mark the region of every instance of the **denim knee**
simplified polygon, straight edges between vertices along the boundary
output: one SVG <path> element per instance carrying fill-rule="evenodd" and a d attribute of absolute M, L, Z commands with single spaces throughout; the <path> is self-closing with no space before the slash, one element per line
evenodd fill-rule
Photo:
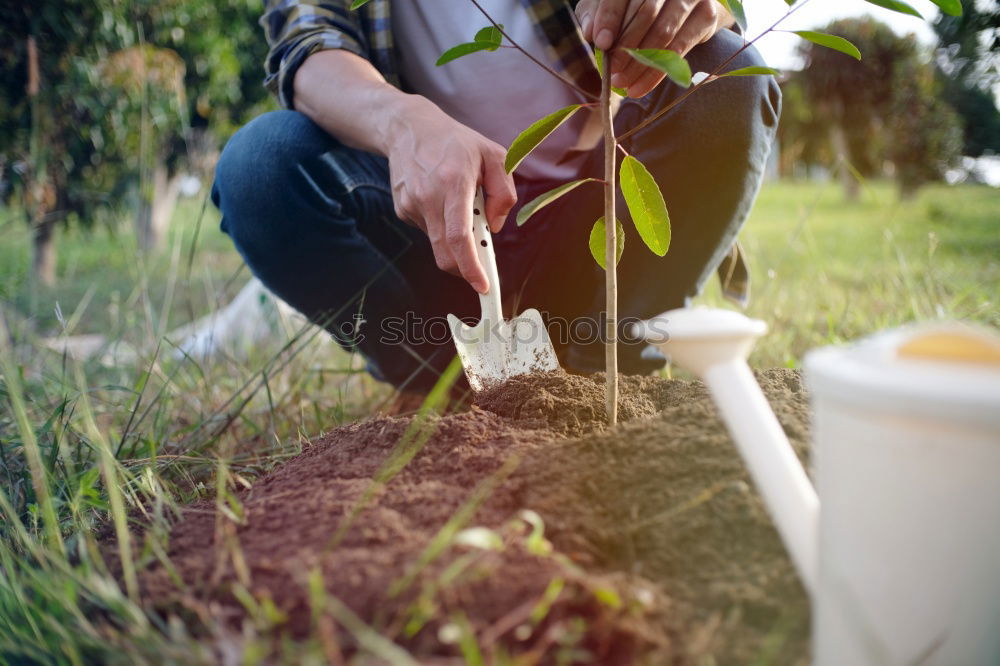
<path fill-rule="evenodd" d="M 242 253 L 253 256 L 289 232 L 296 216 L 293 212 L 307 195 L 308 184 L 302 168 L 303 163 L 321 151 L 333 139 L 301 113 L 283 110 L 266 113 L 254 119 L 235 133 L 225 146 L 216 167 L 212 196 L 213 201 L 223 214 L 222 229 L 233 238 Z"/>
<path fill-rule="evenodd" d="M 765 129 L 772 133 L 776 130 L 781 110 L 781 91 L 773 76 L 767 75 L 757 75 L 744 77 L 732 77 L 716 83 L 712 87 L 722 84 L 726 87 L 719 92 L 726 95 L 726 106 L 735 111 L 742 117 L 747 118 L 756 129 Z M 728 30 L 721 30 L 705 45 L 710 47 L 705 55 L 706 62 L 696 62 L 699 71 L 712 72 L 735 52 L 744 46 L 744 37 Z M 724 72 L 749 67 L 767 67 L 766 63 L 756 48 L 751 45 L 745 48 L 726 66 Z"/>
<path fill-rule="evenodd" d="M 294 111 L 280 110 L 266 113 L 255 118 L 235 133 L 225 146 L 216 168 L 215 183 L 221 205 L 231 205 L 252 209 L 281 197 L 281 187 L 287 187 L 294 176 L 298 165 L 309 156 L 317 153 L 317 146 L 330 141 L 330 137 L 303 114 Z"/>

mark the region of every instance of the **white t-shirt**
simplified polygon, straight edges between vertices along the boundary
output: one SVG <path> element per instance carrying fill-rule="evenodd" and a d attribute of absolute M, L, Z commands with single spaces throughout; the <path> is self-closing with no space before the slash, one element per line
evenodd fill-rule
<path fill-rule="evenodd" d="M 469 0 L 393 0 L 391 10 L 393 35 L 399 58 L 400 75 L 405 86 L 435 103 L 450 116 L 507 148 L 516 136 L 534 121 L 565 106 L 583 101 L 578 93 L 556 79 L 514 48 L 472 53 L 439 67 L 434 65 L 443 52 L 460 43 L 473 41 L 475 33 L 490 23 Z M 585 154 L 571 151 L 588 114 L 582 110 L 553 133 L 521 163 L 517 172 L 526 178 L 564 181 L 578 178 Z M 551 54 L 549 45 L 519 0 L 478 0 L 483 7 L 521 47 L 557 71 L 560 67 Z"/>

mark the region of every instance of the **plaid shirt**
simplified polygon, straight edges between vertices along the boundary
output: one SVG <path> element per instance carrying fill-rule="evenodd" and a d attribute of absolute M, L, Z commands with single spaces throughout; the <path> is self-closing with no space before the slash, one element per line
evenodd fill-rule
<path fill-rule="evenodd" d="M 390 16 L 392 0 L 372 0 L 357 10 L 350 10 L 351 0 L 266 0 L 265 12 L 260 21 L 265 30 L 270 49 L 265 64 L 267 74 L 265 82 L 284 108 L 294 108 L 293 82 L 296 71 L 308 56 L 315 52 L 328 49 L 343 49 L 356 54 L 372 63 L 390 84 L 400 87 Z M 559 64 L 563 74 L 586 90 L 599 94 L 600 82 L 592 52 L 584 40 L 573 10 L 574 0 L 520 0 L 536 25 L 549 40 L 549 61 Z M 742 250 L 737 242 L 719 267 L 718 272 L 726 297 L 745 306 L 749 298 L 749 277 Z"/>
<path fill-rule="evenodd" d="M 356 11 L 350 10 L 351 0 L 268 0 L 261 22 L 265 29 L 270 50 L 266 62 L 266 84 L 277 96 L 283 107 L 293 108 L 293 76 L 306 57 L 317 51 L 327 49 L 345 49 L 370 61 L 389 83 L 400 87 L 390 16 L 392 0 L 372 0 Z M 549 58 L 560 65 L 563 73 L 580 86 L 596 94 L 600 92 L 600 83 L 591 51 L 584 40 L 570 2 L 566 0 L 520 0 L 550 43 Z"/>

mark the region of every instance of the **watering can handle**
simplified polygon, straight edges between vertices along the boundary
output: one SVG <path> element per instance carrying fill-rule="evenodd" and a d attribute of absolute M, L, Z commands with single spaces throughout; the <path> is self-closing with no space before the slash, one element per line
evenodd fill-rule
<path fill-rule="evenodd" d="M 488 282 L 488 293 L 479 295 L 483 320 L 498 323 L 503 321 L 501 304 L 500 287 L 492 236 L 485 213 L 485 202 L 482 188 L 477 188 L 473 204 L 473 234 L 478 259 L 486 274 Z"/>

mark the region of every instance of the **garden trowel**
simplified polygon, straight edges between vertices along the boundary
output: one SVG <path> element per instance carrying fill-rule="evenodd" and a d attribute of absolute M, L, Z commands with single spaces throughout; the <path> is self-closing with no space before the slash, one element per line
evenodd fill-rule
<path fill-rule="evenodd" d="M 474 327 L 467 326 L 456 316 L 449 314 L 448 319 L 459 356 L 463 364 L 468 381 L 473 391 L 479 391 L 492 385 L 500 383 L 513 376 L 539 371 L 551 371 L 559 368 L 558 360 L 539 312 L 535 309 L 529 309 L 509 321 L 503 320 L 499 280 L 492 238 L 485 214 L 485 205 L 482 191 L 478 189 L 473 206 L 473 232 L 478 258 L 488 278 L 488 293 L 479 295 L 482 313 L 480 322 Z"/>

